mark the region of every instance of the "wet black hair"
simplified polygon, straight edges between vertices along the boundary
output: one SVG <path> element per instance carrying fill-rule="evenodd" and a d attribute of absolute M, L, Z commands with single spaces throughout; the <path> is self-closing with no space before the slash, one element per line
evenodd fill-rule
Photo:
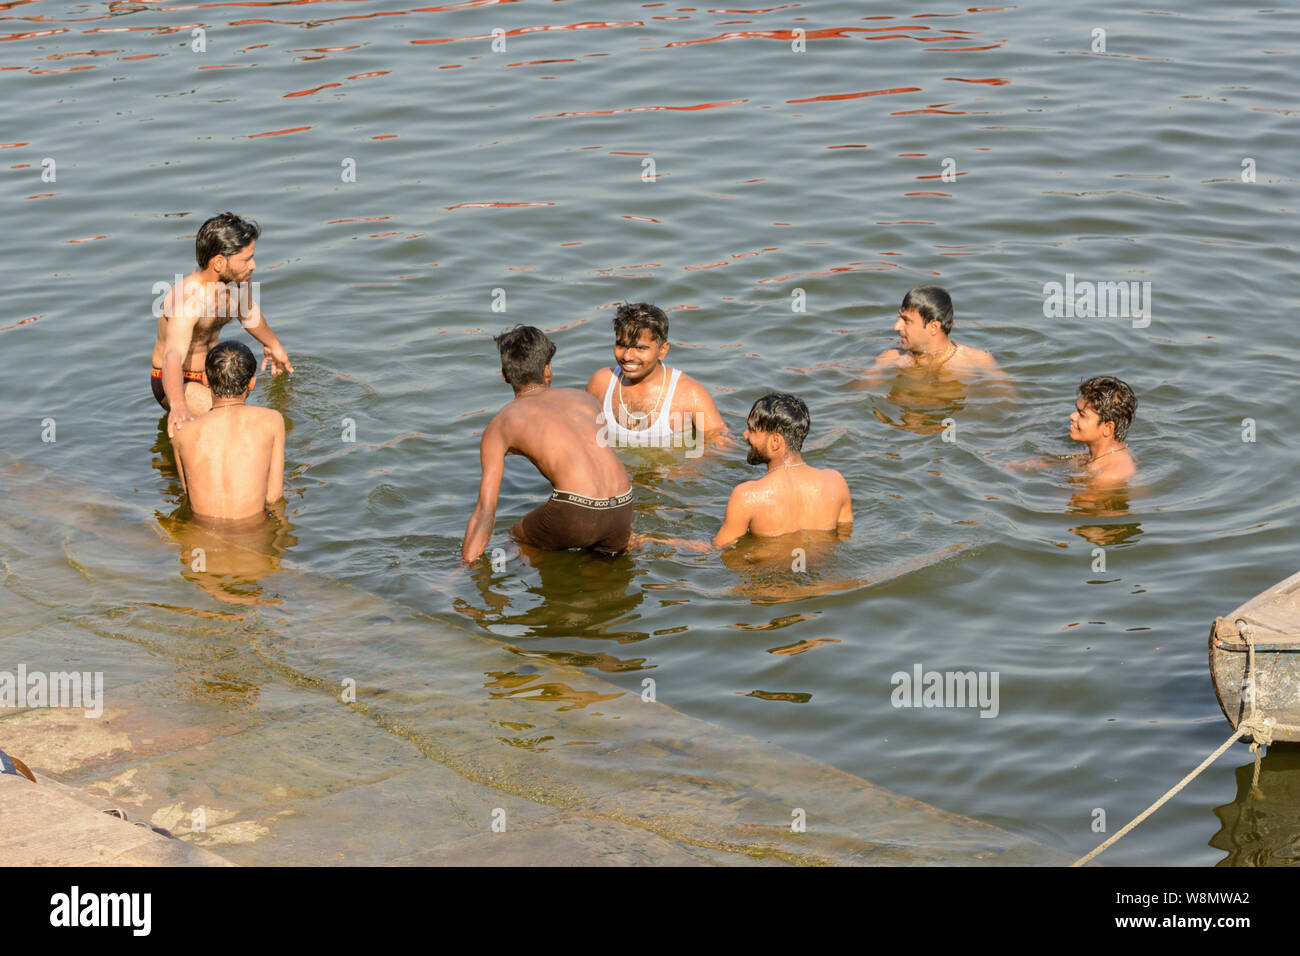
<path fill-rule="evenodd" d="M 493 338 L 500 352 L 502 373 L 513 387 L 519 388 L 529 384 L 544 382 L 544 370 L 555 354 L 556 346 L 541 330 L 531 326 L 517 325 L 512 329 Z"/>
<path fill-rule="evenodd" d="M 661 344 L 667 342 L 669 325 L 666 313 L 661 309 L 649 303 L 625 303 L 618 308 L 613 319 L 616 341 L 619 345 L 632 345 L 637 343 L 642 331 L 649 331 L 655 341 Z"/>
<path fill-rule="evenodd" d="M 212 259 L 218 255 L 233 257 L 261 235 L 261 227 L 254 222 L 247 221 L 230 212 L 224 212 L 206 220 L 197 231 L 195 245 L 196 259 L 200 269 L 206 269 Z"/>
<path fill-rule="evenodd" d="M 205 368 L 208 385 L 215 397 L 237 397 L 244 394 L 256 372 L 257 362 L 251 350 L 243 343 L 232 341 L 224 341 L 219 343 L 207 353 Z"/>
<path fill-rule="evenodd" d="M 902 311 L 915 309 L 921 317 L 924 325 L 932 321 L 938 321 L 945 335 L 950 332 L 954 322 L 954 312 L 951 297 L 945 289 L 937 286 L 922 286 L 911 289 L 905 296 L 900 307 Z"/>
<path fill-rule="evenodd" d="M 810 429 L 810 415 L 806 404 L 796 396 L 785 393 L 769 393 L 755 402 L 749 414 L 747 423 L 749 428 L 758 431 L 775 433 L 781 435 L 790 449 L 797 452 L 801 451 L 803 442 Z"/>
<path fill-rule="evenodd" d="M 1078 395 L 1083 398 L 1087 406 L 1095 410 L 1101 423 L 1112 422 L 1115 427 L 1114 436 L 1117 441 L 1125 440 L 1128 430 L 1135 415 L 1138 401 L 1134 391 L 1125 381 L 1109 376 L 1096 376 L 1083 381 L 1078 388 Z"/>

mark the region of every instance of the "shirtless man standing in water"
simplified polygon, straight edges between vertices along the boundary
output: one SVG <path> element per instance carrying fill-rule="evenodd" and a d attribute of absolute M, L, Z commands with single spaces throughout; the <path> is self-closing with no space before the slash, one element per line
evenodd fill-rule
<path fill-rule="evenodd" d="M 282 497 L 285 429 L 283 417 L 275 410 L 245 404 L 256 382 L 256 361 L 251 351 L 241 343 L 227 341 L 217 344 L 205 355 L 205 371 L 212 395 L 211 410 L 191 420 L 188 426 L 176 434 L 173 443 L 180 478 L 195 517 L 235 520 L 262 516 L 266 507 Z"/>
<path fill-rule="evenodd" d="M 152 358 L 151 387 L 156 400 L 168 413 L 168 437 L 212 406 L 213 394 L 204 380 L 205 356 L 216 343 L 222 327 L 237 316 L 245 329 L 264 346 L 263 371 L 270 362 L 272 374 L 293 370 L 287 355 L 275 334 L 271 331 L 247 285 L 256 267 L 253 256 L 260 227 L 227 212 L 206 220 L 196 234 L 197 269 L 170 289 L 156 306 L 157 334 Z M 228 283 L 236 283 L 234 296 Z"/>
<path fill-rule="evenodd" d="M 1006 378 L 990 353 L 969 346 L 955 344 L 949 337 L 954 321 L 953 305 L 948 291 L 936 286 L 915 287 L 904 296 L 893 330 L 899 334 L 901 348 L 886 350 L 879 355 L 869 373 L 869 378 L 879 378 L 882 372 L 889 369 L 924 369 L 937 371 L 942 368 L 954 373 L 980 371 Z"/>
<path fill-rule="evenodd" d="M 626 550 L 631 534 L 633 507 L 630 477 L 613 449 L 599 440 L 599 402 L 582 390 L 550 387 L 555 346 L 537 327 L 518 326 L 494 339 L 500 351 L 502 378 L 513 387 L 515 399 L 502 408 L 483 432 L 480 448 L 482 475 L 476 506 L 469 520 L 462 545 L 462 561 L 469 563 L 480 557 L 491 539 L 506 454 L 521 454 L 530 460 L 555 488 L 550 498 L 516 523 L 509 533 L 522 543 L 545 550 L 585 548 L 609 555 Z"/>

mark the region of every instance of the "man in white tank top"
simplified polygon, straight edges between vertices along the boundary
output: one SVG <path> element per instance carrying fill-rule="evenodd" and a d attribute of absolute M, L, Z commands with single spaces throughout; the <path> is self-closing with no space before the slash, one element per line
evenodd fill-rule
<path fill-rule="evenodd" d="M 587 384 L 587 392 L 602 401 L 602 423 L 608 444 L 617 447 L 702 448 L 703 443 L 730 435 L 708 390 L 678 369 L 670 369 L 662 363 L 669 350 L 667 317 L 661 309 L 647 303 L 621 305 L 614 316 L 616 366 L 598 370 Z"/>

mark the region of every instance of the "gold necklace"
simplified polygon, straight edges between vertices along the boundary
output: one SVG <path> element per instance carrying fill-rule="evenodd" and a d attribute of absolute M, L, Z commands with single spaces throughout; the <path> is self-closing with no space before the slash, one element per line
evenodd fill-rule
<path fill-rule="evenodd" d="M 641 423 L 647 421 L 657 408 L 663 396 L 663 379 L 666 374 L 666 367 L 659 365 L 663 373 L 660 377 L 656 399 L 649 412 L 631 412 L 623 402 L 623 389 L 620 370 L 618 383 L 620 408 L 623 413 L 623 421 L 639 427 L 633 430 L 640 430 Z"/>
<path fill-rule="evenodd" d="M 516 396 L 516 399 L 521 398 L 525 395 L 530 393 L 533 391 L 546 387 L 544 383 L 532 383 L 530 387 L 520 391 Z"/>
<path fill-rule="evenodd" d="M 1127 450 L 1126 444 L 1122 444 L 1116 448 L 1090 459 L 1089 464 L 1092 464 L 1104 457 L 1122 450 Z"/>
<path fill-rule="evenodd" d="M 932 369 L 942 368 L 949 361 L 954 357 L 959 347 L 955 343 L 951 343 L 943 359 L 937 363 L 933 362 L 923 365 L 914 355 L 913 360 L 915 367 L 928 367 Z"/>

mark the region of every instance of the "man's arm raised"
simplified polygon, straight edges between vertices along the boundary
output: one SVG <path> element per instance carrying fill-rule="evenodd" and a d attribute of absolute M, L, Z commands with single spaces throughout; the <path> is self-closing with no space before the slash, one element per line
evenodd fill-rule
<path fill-rule="evenodd" d="M 494 525 L 500 485 L 503 476 L 507 446 L 498 421 L 494 419 L 485 430 L 481 440 L 480 452 L 481 462 L 481 482 L 476 506 L 468 522 L 462 547 L 462 561 L 469 563 L 479 558 L 489 542 Z"/>

